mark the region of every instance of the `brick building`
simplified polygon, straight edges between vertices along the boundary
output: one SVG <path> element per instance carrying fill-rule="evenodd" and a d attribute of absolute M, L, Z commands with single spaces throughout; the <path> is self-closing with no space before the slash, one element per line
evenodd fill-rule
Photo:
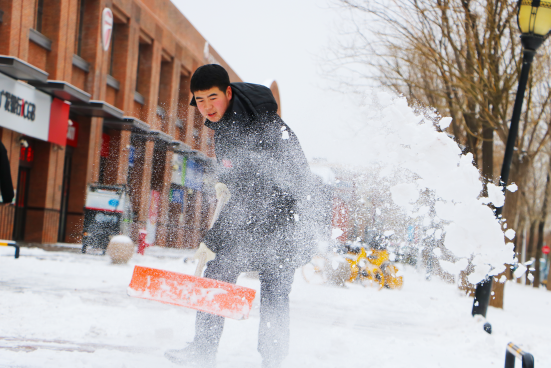
<path fill-rule="evenodd" d="M 12 179 L 17 190 L 14 206 L 0 206 L 0 238 L 45 243 L 82 241 L 84 214 L 87 187 L 91 183 L 126 186 L 132 205 L 132 235 L 136 240 L 138 229 L 145 228 L 151 207 L 157 208 L 156 244 L 166 246 L 194 246 L 206 228 L 214 206 L 213 191 L 215 161 L 212 132 L 204 126 L 198 111 L 190 105 L 189 79 L 194 70 L 201 65 L 214 62 L 222 65 L 229 71 L 231 81 L 240 81 L 238 76 L 169 0 L 0 0 L 0 87 L 3 91 L 0 111 L 0 132 L 0 136 L 10 158 Z M 183 163 L 189 175 L 200 173 L 200 185 L 178 181 L 177 167 Z M 275 81 L 271 87 L 279 102 Z M 29 111 L 36 115 L 31 122 Z"/>

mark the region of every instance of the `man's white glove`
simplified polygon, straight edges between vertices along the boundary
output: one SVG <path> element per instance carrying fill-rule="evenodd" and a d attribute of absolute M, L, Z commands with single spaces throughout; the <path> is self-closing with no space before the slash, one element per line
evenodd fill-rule
<path fill-rule="evenodd" d="M 209 249 L 204 242 L 201 242 L 199 247 L 197 251 L 196 251 L 194 255 L 194 259 L 202 259 L 204 253 L 205 257 L 205 262 L 207 262 L 214 259 L 216 254 Z"/>
<path fill-rule="evenodd" d="M 220 201 L 223 197 L 227 201 L 230 197 L 231 196 L 229 190 L 226 185 L 226 184 L 219 182 L 215 184 L 216 198 Z"/>

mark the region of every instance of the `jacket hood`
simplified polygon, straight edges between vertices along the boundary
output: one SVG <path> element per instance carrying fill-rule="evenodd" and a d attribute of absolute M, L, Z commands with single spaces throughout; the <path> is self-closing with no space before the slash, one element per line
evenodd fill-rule
<path fill-rule="evenodd" d="M 270 89 L 262 85 L 247 83 L 231 83 L 233 93 L 237 98 L 235 100 L 241 102 L 247 113 L 251 114 L 252 113 L 255 117 L 262 114 L 277 112 L 278 105 Z M 234 105 L 233 111 L 238 114 L 241 112 L 236 110 L 240 107 Z"/>
<path fill-rule="evenodd" d="M 268 114 L 277 113 L 278 105 L 270 89 L 262 85 L 247 83 L 239 83 L 230 83 L 232 90 L 232 100 L 230 105 L 221 120 L 217 124 L 207 119 L 207 126 L 216 129 L 220 124 L 225 124 L 225 120 L 234 119 L 254 121 L 263 115 Z M 189 104 L 192 106 L 197 106 L 194 96 Z"/>

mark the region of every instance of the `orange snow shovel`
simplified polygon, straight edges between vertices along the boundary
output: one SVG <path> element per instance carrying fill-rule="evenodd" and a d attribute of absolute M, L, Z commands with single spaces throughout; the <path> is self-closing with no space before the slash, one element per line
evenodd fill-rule
<path fill-rule="evenodd" d="M 206 254 L 199 259 L 195 276 L 140 266 L 135 266 L 131 282 L 128 288 L 128 296 L 158 301 L 164 303 L 182 306 L 234 319 L 247 319 L 252 306 L 256 290 L 216 280 L 200 277 L 206 261 Z M 220 213 L 222 208 L 229 199 L 228 191 L 219 191 L 217 187 L 217 196 L 218 200 L 215 212 L 210 227 L 214 224 Z"/>

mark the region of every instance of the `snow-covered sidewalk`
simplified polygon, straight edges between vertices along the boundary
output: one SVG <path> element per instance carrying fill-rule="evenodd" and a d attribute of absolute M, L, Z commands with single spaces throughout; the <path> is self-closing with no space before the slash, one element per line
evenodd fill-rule
<path fill-rule="evenodd" d="M 308 285 L 297 270 L 291 296 L 291 350 L 284 367 L 413 367 L 503 367 L 506 343 L 512 341 L 533 354 L 538 367 L 551 366 L 550 333 L 551 292 L 529 288 L 512 283 L 506 285 L 505 310 L 489 309 L 488 316 L 494 330 L 491 336 L 482 331 L 482 322 L 470 316 L 472 299 L 461 295 L 455 286 L 437 280 L 427 281 L 414 269 L 406 267 L 403 290 L 380 290 L 354 285 L 343 288 Z M 108 257 L 62 252 L 49 252 L 34 248 L 21 248 L 21 258 L 13 259 L 13 249 L 1 247 L 0 255 L 0 367 L 174 367 L 162 355 L 166 349 L 182 347 L 193 338 L 195 312 L 184 308 L 128 297 L 126 291 L 135 264 L 193 274 L 194 265 L 182 261 L 190 252 L 160 249 L 148 249 L 145 256 L 135 255 L 128 265 L 111 265 Z M 258 326 L 258 300 L 249 319 L 244 321 L 227 320 L 218 355 L 218 367 L 260 367 L 260 357 L 256 350 L 256 337 Z M 237 283 L 259 290 L 259 280 L 242 275 Z"/>

